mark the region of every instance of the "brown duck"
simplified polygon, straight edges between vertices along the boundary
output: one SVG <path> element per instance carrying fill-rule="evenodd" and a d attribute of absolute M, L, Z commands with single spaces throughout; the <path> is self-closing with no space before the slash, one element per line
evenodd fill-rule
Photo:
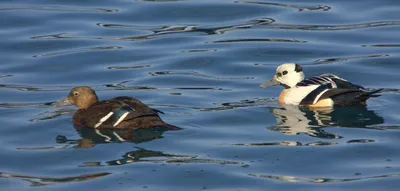
<path fill-rule="evenodd" d="M 95 91 L 89 87 L 85 86 L 79 86 L 72 89 L 67 97 L 58 102 L 64 105 L 76 105 L 79 109 L 73 114 L 73 124 L 79 127 L 96 128 L 119 129 L 151 128 L 159 127 L 160 128 L 164 128 L 170 130 L 179 130 L 180 128 L 166 123 L 162 121 L 158 114 L 163 112 L 151 108 L 134 98 L 125 96 L 117 97 L 107 100 L 99 101 Z"/>

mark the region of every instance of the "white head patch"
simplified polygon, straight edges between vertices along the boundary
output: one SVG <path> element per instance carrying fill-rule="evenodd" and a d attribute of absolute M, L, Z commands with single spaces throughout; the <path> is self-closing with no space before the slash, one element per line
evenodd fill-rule
<path fill-rule="evenodd" d="M 278 82 L 279 82 L 283 85 L 288 87 L 292 87 L 296 86 L 296 84 L 304 79 L 304 74 L 300 65 L 293 63 L 284 63 L 286 64 L 282 64 L 277 68 L 275 76 L 274 76 Z"/>

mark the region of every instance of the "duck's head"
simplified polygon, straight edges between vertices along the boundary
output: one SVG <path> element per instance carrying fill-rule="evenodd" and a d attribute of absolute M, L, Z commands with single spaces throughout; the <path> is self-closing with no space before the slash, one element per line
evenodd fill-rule
<path fill-rule="evenodd" d="M 278 67 L 274 76 L 272 79 L 260 84 L 260 86 L 265 88 L 266 87 L 278 85 L 282 85 L 286 88 L 290 88 L 295 86 L 296 84 L 304 79 L 304 73 L 302 72 L 302 68 L 299 64 L 293 63 L 284 63 L 286 64 L 282 64 Z"/>
<path fill-rule="evenodd" d="M 90 107 L 92 105 L 98 102 L 98 98 L 94 90 L 87 86 L 80 86 L 72 88 L 68 96 L 61 100 L 56 103 L 58 105 L 74 105 L 78 107 L 80 109 L 86 109 Z"/>

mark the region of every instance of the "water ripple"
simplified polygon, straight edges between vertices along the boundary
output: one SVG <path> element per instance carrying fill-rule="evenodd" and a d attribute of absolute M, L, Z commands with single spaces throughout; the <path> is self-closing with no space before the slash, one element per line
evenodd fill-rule
<path fill-rule="evenodd" d="M 71 86 L 30 86 L 26 85 L 10 84 L 0 84 L 0 88 L 15 89 L 15 90 L 26 91 L 54 91 L 65 90 L 69 90 L 73 87 Z"/>
<path fill-rule="evenodd" d="M 277 3 L 273 2 L 269 2 L 251 1 L 237 1 L 234 3 L 239 3 L 254 4 L 270 6 L 277 6 L 287 8 L 297 9 L 299 11 L 327 11 L 331 9 L 331 7 L 325 5 L 299 6 L 291 4 Z"/>
<path fill-rule="evenodd" d="M 305 43 L 308 41 L 293 39 L 281 39 L 263 38 L 256 38 L 252 39 L 231 39 L 223 40 L 213 41 L 213 43 L 219 43 L 236 42 L 290 42 L 301 43 Z"/>
<path fill-rule="evenodd" d="M 124 154 L 122 159 L 113 160 L 111 161 L 107 161 L 106 163 L 111 166 L 118 165 L 123 165 L 133 163 L 145 162 L 156 163 L 179 164 L 220 164 L 224 165 L 228 164 L 235 165 L 245 165 L 245 163 L 241 162 L 222 160 L 211 159 L 205 158 L 200 158 L 195 156 L 168 154 L 158 151 L 147 150 L 140 148 L 138 150 L 130 152 Z"/>
<path fill-rule="evenodd" d="M 122 47 L 118 46 L 98 46 L 96 47 L 91 47 L 78 49 L 74 49 L 66 51 L 55 52 L 51 53 L 47 53 L 35 55 L 32 57 L 36 58 L 43 57 L 57 56 L 71 54 L 80 53 L 89 52 L 98 51 L 111 50 L 122 49 Z"/>
<path fill-rule="evenodd" d="M 109 13 L 116 12 L 120 11 L 118 9 L 102 8 L 87 8 L 77 7 L 57 6 L 50 6 L 42 7 L 36 6 L 32 6 L 30 7 L 14 7 L 0 8 L 0 11 L 42 11 L 61 12 L 82 12 L 86 13 L 95 12 L 102 12 Z"/>
<path fill-rule="evenodd" d="M 143 26 L 123 24 L 101 23 L 97 23 L 98 26 L 109 28 L 120 28 L 125 29 L 140 30 L 151 31 L 151 34 L 147 35 L 140 36 L 120 37 L 113 39 L 116 40 L 124 40 L 128 41 L 149 39 L 154 36 L 164 35 L 176 33 L 185 33 L 189 32 L 194 33 L 204 33 L 209 35 L 218 34 L 222 34 L 227 31 L 242 29 L 246 29 L 251 28 L 255 26 L 267 25 L 276 21 L 270 18 L 259 18 L 257 19 L 250 20 L 243 23 L 233 24 L 224 26 L 218 25 L 212 25 L 198 26 L 193 24 L 191 25 L 174 25 L 152 26 Z"/>
<path fill-rule="evenodd" d="M 250 20 L 242 24 L 236 24 L 224 26 L 199 26 L 191 25 L 175 26 L 177 25 L 167 26 L 150 27 L 131 25 L 97 23 L 98 26 L 110 28 L 122 28 L 146 31 L 151 33 L 147 35 L 115 37 L 90 37 L 68 36 L 64 33 L 35 36 L 30 38 L 35 39 L 49 39 L 72 38 L 78 38 L 96 40 L 113 40 L 132 41 L 145 40 L 153 37 L 177 33 L 204 33 L 209 35 L 222 34 L 228 31 L 253 28 L 262 28 L 282 30 L 301 30 L 324 31 L 349 30 L 378 27 L 400 25 L 400 21 L 387 21 L 363 23 L 357 24 L 335 25 L 309 25 L 285 24 L 275 23 L 275 20 L 270 18 L 261 18 Z M 244 41 L 259 41 L 282 42 L 308 42 L 303 40 L 289 39 L 247 39 Z"/>
<path fill-rule="evenodd" d="M 0 103 L 0 108 L 21 108 L 32 107 L 39 108 L 48 107 L 54 102 L 49 102 L 45 103 Z"/>
<path fill-rule="evenodd" d="M 388 48 L 399 48 L 400 46 L 400 44 L 372 44 L 368 45 L 362 45 L 362 47 L 373 47 Z"/>
<path fill-rule="evenodd" d="M 64 39 L 77 38 L 79 37 L 67 37 L 63 35 L 65 35 L 68 33 L 55 33 L 57 34 L 52 34 L 46 35 L 34 36 L 30 38 L 33 39 Z"/>
<path fill-rule="evenodd" d="M 400 177 L 400 174 L 390 174 L 375 176 L 366 177 L 352 178 L 313 178 L 297 176 L 278 176 L 272 175 L 252 174 L 247 174 L 250 176 L 260 178 L 264 178 L 268 179 L 277 180 L 285 182 L 298 182 L 317 183 L 337 183 L 344 182 L 357 181 L 371 179 L 383 178 L 387 178 Z"/>
<path fill-rule="evenodd" d="M 14 75 L 6 74 L 4 75 L 0 75 L 0 78 L 4 78 L 11 77 Z"/>
<path fill-rule="evenodd" d="M 112 173 L 104 172 L 97 173 L 91 174 L 87 174 L 76 176 L 62 177 L 58 178 L 50 177 L 44 177 L 16 174 L 4 172 L 0 172 L 0 178 L 15 179 L 26 181 L 32 184 L 30 185 L 33 186 L 45 186 L 56 183 L 63 183 L 80 182 L 94 179 L 109 175 Z"/>
<path fill-rule="evenodd" d="M 157 72 L 149 72 L 150 75 L 155 76 L 175 75 L 192 76 L 205 78 L 221 80 L 243 80 L 254 79 L 254 77 L 220 77 L 203 74 L 199 72 L 193 71 L 159 71 Z"/>
<path fill-rule="evenodd" d="M 192 49 L 190 50 L 184 50 L 180 52 L 183 52 L 192 53 L 207 52 L 215 52 L 218 50 L 216 49 Z"/>
<path fill-rule="evenodd" d="M 290 141 L 282 141 L 280 142 L 272 142 L 254 143 L 244 143 L 232 144 L 235 146 L 250 146 L 252 147 L 257 146 L 255 147 L 264 146 L 330 146 L 338 144 L 334 142 L 324 142 L 320 141 L 316 142 L 305 143 Z"/>
<path fill-rule="evenodd" d="M 257 98 L 252 100 L 253 99 L 242 100 L 238 102 L 229 102 L 219 103 L 215 103 L 213 104 L 218 106 L 214 107 L 197 107 L 182 105 L 159 104 L 147 104 L 150 106 L 165 107 L 178 108 L 191 109 L 199 111 L 207 112 L 211 112 L 227 110 L 249 107 L 260 107 L 264 106 L 268 107 L 277 103 L 275 99 L 267 98 Z"/>
<path fill-rule="evenodd" d="M 113 66 L 107 67 L 107 69 L 114 70 L 121 70 L 132 69 L 147 68 L 151 67 L 151 65 L 139 65 L 135 66 Z"/>
<path fill-rule="evenodd" d="M 353 139 L 355 140 L 350 140 L 346 142 L 348 143 L 372 143 L 377 141 L 370 139 Z"/>
<path fill-rule="evenodd" d="M 279 24 L 277 23 L 266 26 L 265 27 L 273 29 L 295 30 L 301 30 L 322 31 L 338 31 L 359 29 L 368 28 L 372 28 L 388 26 L 396 26 L 400 25 L 400 21 L 382 21 L 378 22 L 371 22 L 355 24 L 332 25 L 309 25 L 289 24 Z"/>
<path fill-rule="evenodd" d="M 338 57 L 334 58 L 318 59 L 314 61 L 315 63 L 324 64 L 332 63 L 337 62 L 341 62 L 354 59 L 362 59 L 375 58 L 379 58 L 388 57 L 391 55 L 387 54 L 374 54 L 370 55 L 356 56 Z"/>
<path fill-rule="evenodd" d="M 185 1 L 189 1 L 187 0 L 135 0 L 137 1 L 152 2 L 170 2 Z"/>

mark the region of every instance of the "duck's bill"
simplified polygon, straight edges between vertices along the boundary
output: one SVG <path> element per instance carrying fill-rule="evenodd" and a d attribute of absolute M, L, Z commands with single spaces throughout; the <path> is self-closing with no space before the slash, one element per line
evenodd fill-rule
<path fill-rule="evenodd" d="M 275 76 L 274 78 L 273 78 L 270 80 L 266 81 L 261 84 L 260 83 L 260 87 L 266 88 L 267 87 L 279 85 L 281 84 L 276 80 Z"/>
<path fill-rule="evenodd" d="M 55 107 L 68 106 L 72 105 L 72 104 L 68 98 L 69 97 L 66 97 L 58 101 L 53 103 L 52 106 Z"/>

